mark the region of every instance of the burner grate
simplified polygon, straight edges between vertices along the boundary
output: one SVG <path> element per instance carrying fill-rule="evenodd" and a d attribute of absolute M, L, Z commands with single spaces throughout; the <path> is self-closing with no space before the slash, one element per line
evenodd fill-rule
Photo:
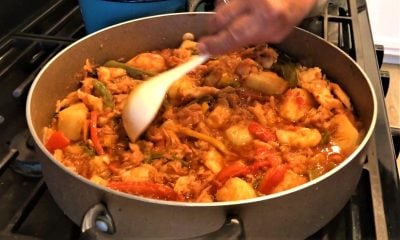
<path fill-rule="evenodd" d="M 0 232 L 0 239 L 20 239 L 27 240 L 50 239 L 58 239 L 63 240 L 78 239 L 80 234 L 80 228 L 73 223 L 69 219 L 64 216 L 62 212 L 55 203 L 47 189 L 43 180 L 31 181 L 27 186 L 31 191 L 22 190 L 19 192 L 28 192 L 31 194 L 24 196 L 25 201 L 21 202 L 19 201 L 14 210 L 15 211 L 9 211 L 9 207 L 4 213 L 8 215 L 8 222 L 1 222 L 2 229 Z M 2 203 L 5 201 L 1 197 Z M 18 199 L 22 199 L 20 196 Z"/>
<path fill-rule="evenodd" d="M 59 0 L 48 8 L 41 14 L 33 19 L 29 24 L 21 26 L 19 30 L 12 33 L 8 41 L 2 44 L 0 50 L 0 79 L 2 79 L 13 70 L 14 67 L 18 67 L 30 73 L 13 92 L 13 97 L 20 97 L 28 88 L 36 75 L 44 65 L 50 59 L 63 48 L 77 39 L 85 35 L 84 26 L 81 19 L 79 7 L 75 1 L 67 1 Z"/>

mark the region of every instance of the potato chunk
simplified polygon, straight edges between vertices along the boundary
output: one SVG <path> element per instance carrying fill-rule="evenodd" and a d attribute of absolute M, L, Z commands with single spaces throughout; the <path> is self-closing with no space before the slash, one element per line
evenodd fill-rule
<path fill-rule="evenodd" d="M 165 60 L 160 54 L 145 52 L 147 53 L 141 53 L 137 55 L 133 58 L 129 60 L 126 64 L 137 68 L 142 70 L 154 72 L 159 73 L 165 71 L 167 68 Z"/>
<path fill-rule="evenodd" d="M 59 112 L 58 117 L 58 122 L 57 126 L 60 131 L 62 131 L 67 138 L 74 141 L 81 139 L 82 132 L 88 113 L 88 108 L 82 103 L 78 103 L 70 106 L 66 108 Z"/>
<path fill-rule="evenodd" d="M 172 84 L 168 91 L 168 97 L 170 97 L 172 99 L 177 99 L 178 97 L 182 97 L 183 94 L 181 93 L 186 89 L 191 89 L 195 87 L 195 83 L 193 78 L 189 78 L 191 77 L 184 75 L 186 76 L 184 76 Z"/>
<path fill-rule="evenodd" d="M 228 128 L 225 132 L 227 137 L 234 145 L 238 146 L 242 146 L 247 144 L 253 139 L 246 125 L 242 125 L 238 124 L 239 125 L 234 125 Z"/>
<path fill-rule="evenodd" d="M 247 199 L 256 197 L 257 196 L 255 191 L 251 185 L 247 182 L 237 177 L 236 177 L 229 179 L 222 188 L 217 191 L 216 195 L 216 199 L 219 201 L 231 201 Z"/>
<path fill-rule="evenodd" d="M 317 129 L 313 129 L 300 127 L 294 130 L 286 130 L 280 129 L 276 130 L 276 134 L 279 142 L 282 144 L 286 144 L 295 147 L 301 148 L 312 147 L 316 146 L 320 142 L 322 137 L 320 133 Z"/>
<path fill-rule="evenodd" d="M 121 175 L 121 179 L 124 181 L 131 182 L 129 181 L 135 182 L 152 181 L 153 179 L 153 175 L 155 174 L 156 170 L 152 165 L 146 164 L 144 164 L 142 165 L 127 171 L 122 172 Z"/>
<path fill-rule="evenodd" d="M 273 72 L 267 72 L 262 72 L 256 73 L 252 73 L 247 77 L 245 79 L 245 86 L 246 86 L 254 90 L 256 90 L 269 95 L 278 95 L 283 93 L 288 87 L 288 82 L 286 81 L 275 73 Z"/>
<path fill-rule="evenodd" d="M 214 149 L 210 149 L 212 150 L 207 151 L 204 156 L 204 165 L 214 173 L 218 173 L 222 168 L 224 164 L 223 158 L 221 154 L 216 150 Z"/>
<path fill-rule="evenodd" d="M 312 95 L 305 90 L 300 88 L 296 88 L 287 90 L 284 95 L 283 100 L 279 108 L 279 115 L 284 118 L 292 122 L 296 122 L 305 116 L 308 111 L 312 108 L 313 103 L 313 99 Z"/>
<path fill-rule="evenodd" d="M 306 183 L 307 181 L 306 177 L 300 175 L 296 173 L 291 170 L 289 170 L 285 173 L 283 181 L 278 184 L 273 190 L 272 193 L 275 193 L 283 191 L 289 189 L 293 188 L 302 184 Z"/>
<path fill-rule="evenodd" d="M 332 120 L 331 121 L 331 127 L 335 129 L 335 130 L 332 134 L 331 138 L 334 143 L 338 145 L 345 154 L 349 154 L 356 148 L 359 143 L 359 133 L 358 131 L 351 122 L 345 114 L 340 114 L 335 116 L 334 116 Z"/>

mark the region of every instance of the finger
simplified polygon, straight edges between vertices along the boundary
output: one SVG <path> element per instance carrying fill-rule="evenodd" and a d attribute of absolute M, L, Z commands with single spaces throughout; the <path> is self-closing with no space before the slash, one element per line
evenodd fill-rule
<path fill-rule="evenodd" d="M 229 24 L 233 21 L 239 16 L 245 12 L 248 11 L 248 7 L 245 3 L 247 2 L 243 0 L 235 0 L 233 1 L 232 1 L 228 4 L 222 4 L 218 6 L 217 7 L 214 15 L 211 19 L 209 23 L 209 28 L 210 32 L 214 33 L 217 32 Z"/>
<path fill-rule="evenodd" d="M 239 20 L 241 21 L 234 22 L 230 28 L 230 30 L 239 40 L 239 44 L 244 45 L 258 44 L 263 42 L 272 43 L 278 43 L 283 40 L 285 36 L 286 36 L 290 33 L 294 26 L 283 22 L 277 21 L 273 22 L 266 20 L 264 16 L 259 16 L 257 17 L 246 15 Z"/>
<path fill-rule="evenodd" d="M 267 29 L 262 29 L 265 24 L 260 25 L 255 23 L 253 18 L 247 15 L 243 15 L 226 28 L 215 35 L 207 36 L 199 40 L 199 48 L 200 52 L 204 53 L 208 53 L 212 55 L 216 55 L 228 52 L 250 44 L 255 44 L 265 40 L 265 36 L 261 37 L 261 35 L 268 32 Z"/>

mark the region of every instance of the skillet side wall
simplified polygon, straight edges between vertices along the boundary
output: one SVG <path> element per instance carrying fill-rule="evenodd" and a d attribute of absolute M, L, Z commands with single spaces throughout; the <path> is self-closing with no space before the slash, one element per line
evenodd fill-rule
<path fill-rule="evenodd" d="M 130 236 L 145 237 L 187 238 L 207 233 L 216 230 L 224 223 L 227 212 L 236 214 L 243 220 L 246 238 L 251 239 L 260 237 L 279 238 L 293 238 L 300 239 L 309 236 L 332 219 L 344 206 L 355 189 L 359 180 L 365 156 L 365 148 L 356 155 L 352 155 L 353 160 L 346 165 L 342 165 L 332 174 L 323 177 L 314 183 L 274 198 L 244 202 L 240 204 L 222 206 L 201 206 L 197 205 L 187 206 L 151 203 L 124 196 L 95 186 L 87 180 L 72 173 L 51 157 L 40 141 L 43 127 L 48 125 L 53 114 L 56 100 L 64 97 L 78 85 L 75 74 L 81 70 L 86 58 L 93 58 L 98 63 L 122 57 L 129 58 L 142 51 L 177 46 L 183 33 L 192 32 L 197 36 L 204 34 L 209 14 L 190 13 L 188 14 L 177 14 L 126 23 L 95 34 L 74 45 L 60 55 L 46 67 L 33 86 L 31 97 L 28 101 L 28 121 L 32 121 L 32 132 L 37 143 L 47 155 L 43 160 L 44 177 L 50 191 L 56 202 L 73 221 L 80 225 L 84 213 L 90 207 L 99 202 L 105 203 L 115 222 L 118 238 Z M 288 39 L 277 47 L 309 66 L 320 66 L 330 79 L 335 80 L 349 93 L 366 129 L 372 128 L 374 105 L 371 89 L 362 73 L 345 55 L 322 40 L 300 30 L 295 30 Z"/>

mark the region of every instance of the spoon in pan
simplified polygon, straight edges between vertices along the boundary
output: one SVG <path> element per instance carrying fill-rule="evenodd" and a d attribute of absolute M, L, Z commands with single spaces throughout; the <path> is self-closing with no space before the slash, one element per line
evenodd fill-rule
<path fill-rule="evenodd" d="M 195 68 L 203 63 L 208 59 L 208 55 L 195 55 L 188 61 L 176 67 L 161 73 L 145 81 L 133 90 L 129 95 L 123 110 L 122 117 L 124 127 L 131 141 L 134 142 L 147 128 L 156 116 L 168 90 L 173 83 Z"/>

